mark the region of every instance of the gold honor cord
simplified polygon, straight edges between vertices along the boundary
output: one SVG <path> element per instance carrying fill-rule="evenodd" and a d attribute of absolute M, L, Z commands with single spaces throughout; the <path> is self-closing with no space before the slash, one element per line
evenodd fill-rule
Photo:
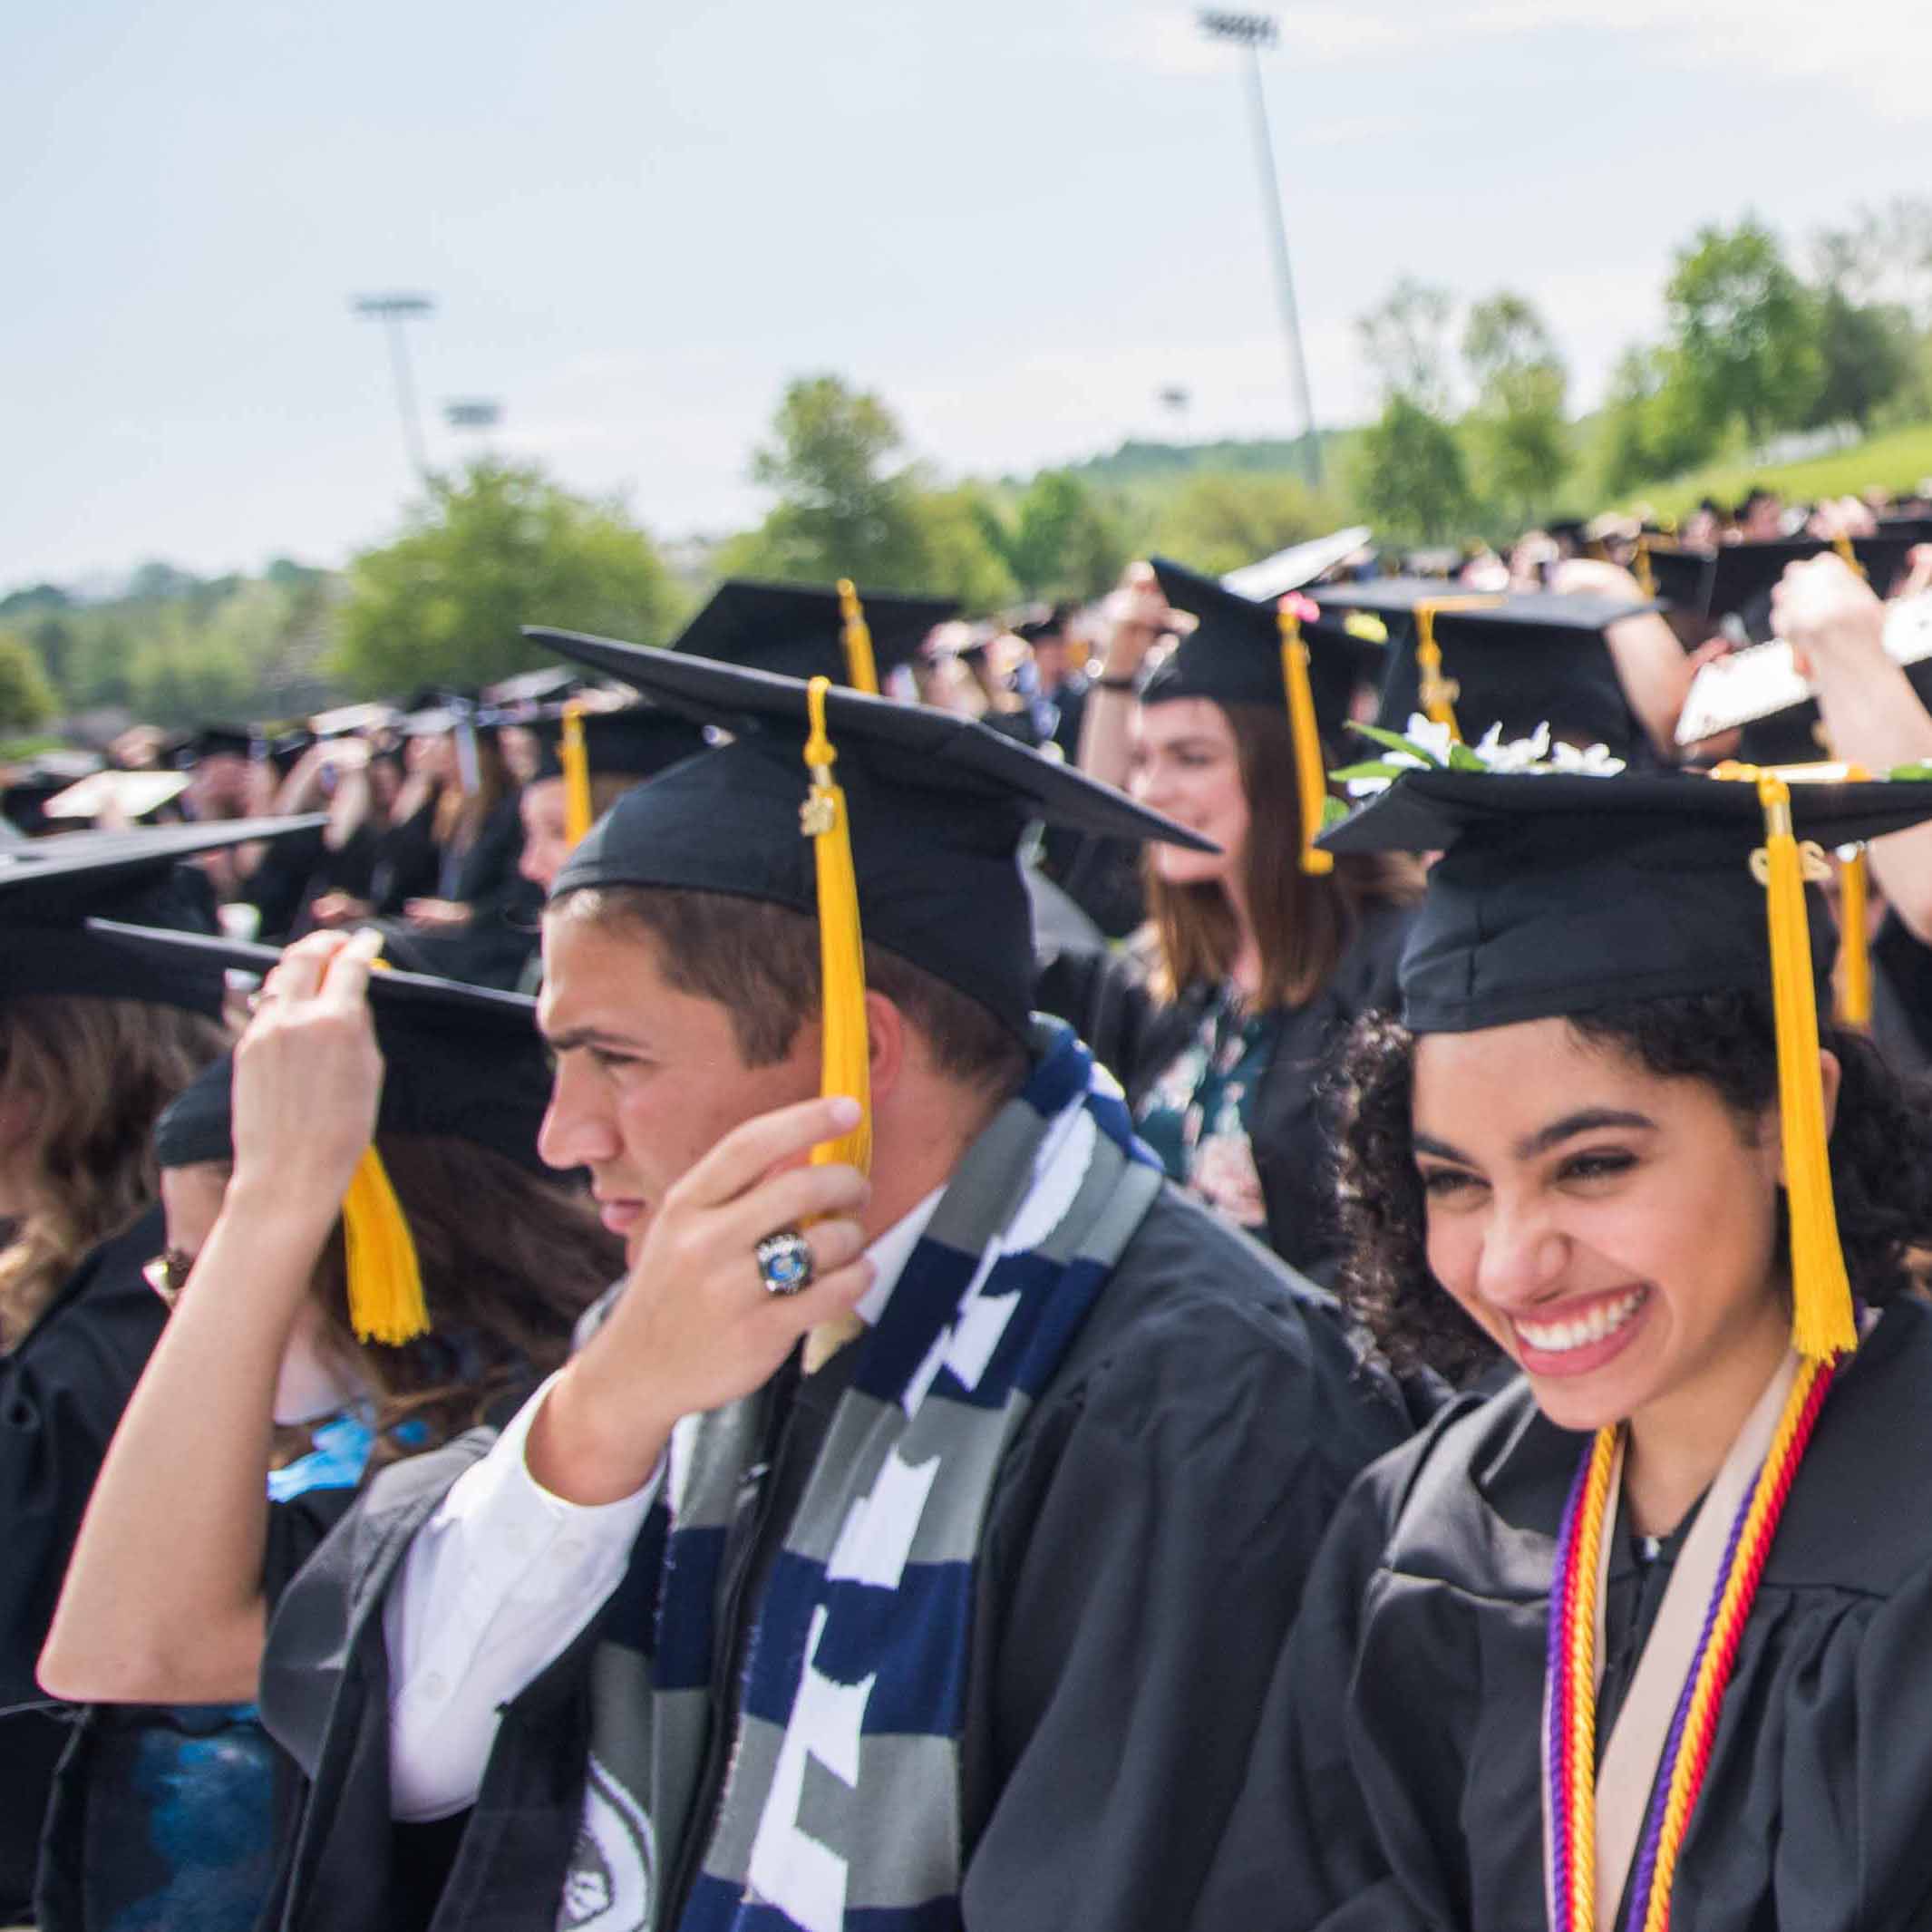
<path fill-rule="evenodd" d="M 574 849 L 589 831 L 593 820 L 590 768 L 583 725 L 584 706 L 574 699 L 564 705 L 560 730 L 559 758 L 566 791 L 565 834 L 568 844 Z"/>
<path fill-rule="evenodd" d="M 802 756 L 812 775 L 810 793 L 801 813 L 801 830 L 813 842 L 821 957 L 822 1095 L 854 1097 L 864 1111 L 853 1131 L 813 1148 L 812 1164 L 848 1162 L 869 1173 L 872 1130 L 863 941 L 846 798 L 831 773 L 838 753 L 826 730 L 826 698 L 831 681 L 820 675 L 808 684 L 810 734 Z"/>
<path fill-rule="evenodd" d="M 1830 878 L 1830 864 L 1816 844 L 1795 840 L 1788 782 L 1779 773 L 1734 763 L 1718 767 L 1714 777 L 1754 782 L 1765 821 L 1765 845 L 1751 855 L 1752 870 L 1766 892 L 1780 1089 L 1781 1128 L 1789 1214 L 1794 1349 L 1808 1359 L 1820 1362 L 1854 1349 L 1857 1340 L 1851 1295 L 1838 1230 L 1829 1159 L 1805 889 L 1806 880 Z"/>
<path fill-rule="evenodd" d="M 1319 876 L 1332 872 L 1333 856 L 1313 843 L 1322 828 L 1326 792 L 1325 770 L 1310 679 L 1308 647 L 1302 636 L 1300 601 L 1292 595 L 1282 597 L 1277 608 L 1283 672 L 1291 731 L 1301 822 L 1300 868 L 1306 875 Z"/>
<path fill-rule="evenodd" d="M 880 689 L 870 634 L 854 583 L 849 579 L 840 579 L 837 586 L 842 616 L 842 636 L 848 683 L 852 689 L 870 695 L 879 695 Z"/>
<path fill-rule="evenodd" d="M 352 1326 L 359 1340 L 396 1347 L 429 1331 L 430 1325 L 417 1252 L 399 1200 L 373 1139 L 359 1160 L 342 1205 L 348 1307 Z M 372 969 L 387 970 L 384 961 L 372 961 Z"/>

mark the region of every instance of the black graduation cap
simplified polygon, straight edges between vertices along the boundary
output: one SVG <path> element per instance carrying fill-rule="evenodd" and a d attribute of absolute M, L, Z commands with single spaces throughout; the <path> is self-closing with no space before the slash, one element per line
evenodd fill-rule
<path fill-rule="evenodd" d="M 1880 513 L 1877 518 L 1878 534 L 1882 538 L 1892 538 L 1914 545 L 1932 542 L 1932 517 L 1904 512 Z"/>
<path fill-rule="evenodd" d="M 1708 611 L 1715 564 L 1714 550 L 1646 538 L 1643 544 L 1639 574 L 1646 568 L 1656 594 L 1668 607 L 1701 619 Z"/>
<path fill-rule="evenodd" d="M 1702 614 L 1713 621 L 1735 614 L 1743 617 L 1752 636 L 1768 635 L 1768 597 L 1789 565 L 1831 552 L 1837 546 L 1820 538 L 1796 538 L 1722 545 L 1712 554 Z M 1853 537 L 1849 545 L 1856 561 L 1880 597 L 1887 595 L 1898 574 L 1905 568 L 1912 542 L 1907 536 L 1889 535 Z"/>
<path fill-rule="evenodd" d="M 1286 707 L 1280 620 L 1277 605 L 1240 597 L 1213 578 L 1157 556 L 1150 561 L 1168 605 L 1196 616 L 1196 627 L 1183 637 L 1150 679 L 1141 696 L 1144 704 L 1189 697 Z M 1332 746 L 1347 714 L 1356 678 L 1356 648 L 1337 626 L 1309 624 L 1303 632 L 1309 646 L 1309 680 L 1320 734 Z"/>
<path fill-rule="evenodd" d="M 286 779 L 303 757 L 318 741 L 316 734 L 307 728 L 296 727 L 275 735 L 267 743 L 266 754 L 279 778 Z"/>
<path fill-rule="evenodd" d="M 1461 1032 L 1591 1010 L 1626 1001 L 1732 988 L 1770 991 L 1771 969 L 1764 890 L 1752 869 L 1752 853 L 1766 842 L 1758 788 L 1751 782 L 1655 772 L 1598 777 L 1413 771 L 1322 836 L 1329 850 L 1440 852 L 1403 956 L 1403 1023 L 1416 1032 Z M 1791 812 L 1796 836 L 1830 849 L 1870 840 L 1932 818 L 1932 782 L 1791 783 Z M 1828 912 L 1816 894 L 1809 895 L 1814 974 L 1828 967 L 1835 945 Z"/>
<path fill-rule="evenodd" d="M 565 667 L 548 666 L 516 675 L 485 687 L 483 695 L 488 704 L 510 714 L 519 722 L 524 722 L 524 714 L 538 706 L 558 703 L 582 690 L 584 682 L 579 675 Z"/>
<path fill-rule="evenodd" d="M 213 756 L 231 755 L 246 758 L 251 757 L 257 742 L 254 733 L 245 727 L 230 723 L 216 723 L 203 724 L 193 733 L 177 753 L 178 768 L 184 769 Z"/>
<path fill-rule="evenodd" d="M 844 685 L 850 684 L 844 646 L 843 607 L 839 588 L 733 578 L 722 583 L 670 647 L 720 662 L 803 679 L 823 675 Z M 859 597 L 881 683 L 895 667 L 913 662 L 927 632 L 957 613 L 956 599 L 869 593 L 859 587 Z"/>
<path fill-rule="evenodd" d="M 1345 587 L 1337 598 L 1324 586 L 1316 599 L 1325 609 L 1338 607 L 1404 616 L 1406 632 L 1400 645 L 1392 642 L 1378 710 L 1379 723 L 1400 732 L 1413 714 L 1426 711 L 1418 654 L 1422 643 L 1419 613 L 1428 611 L 1458 729 L 1471 743 L 1497 724 L 1507 740 L 1526 737 L 1545 723 L 1561 738 L 1604 744 L 1627 762 L 1649 758 L 1649 742 L 1626 695 L 1604 634 L 1617 620 L 1655 608 L 1653 604 L 1593 596 L 1538 592 L 1485 597 L 1413 578 Z"/>
<path fill-rule="evenodd" d="M 500 1153 L 534 1172 L 549 1172 L 535 1146 L 551 1086 L 548 1058 L 535 1024 L 535 1002 L 528 997 L 412 972 L 378 970 L 369 976 L 369 999 L 376 1036 L 385 1064 L 376 1133 L 457 1137 Z M 279 949 L 112 921 L 93 920 L 89 932 L 135 968 L 190 969 L 220 982 L 228 970 L 263 976 L 282 958 Z M 231 1160 L 231 1063 L 226 1056 L 204 1071 L 160 1115 L 154 1136 L 157 1157 L 167 1167 Z"/>
<path fill-rule="evenodd" d="M 708 748 L 704 729 L 683 716 L 651 704 L 638 704 L 604 710 L 580 709 L 578 714 L 590 776 L 619 776 L 643 781 Z M 540 745 L 537 778 L 554 779 L 566 776 L 560 751 L 566 723 L 566 708 L 558 707 L 525 723 Z"/>
<path fill-rule="evenodd" d="M 833 686 L 825 696 L 826 723 L 847 805 L 863 935 L 955 986 L 1024 1037 L 1033 972 L 1029 905 L 1016 854 L 1033 820 L 1112 838 L 1158 840 L 1212 850 L 1208 842 L 1117 792 L 969 719 Z M 666 709 L 733 731 L 734 742 L 677 765 L 622 798 L 566 860 L 552 898 L 583 887 L 636 886 L 703 890 L 778 903 L 811 916 L 819 907 L 813 840 L 801 834 L 800 814 L 811 780 L 802 754 L 809 729 L 810 691 L 803 681 L 665 650 L 533 627 L 525 634 L 568 658 L 623 680 Z"/>
<path fill-rule="evenodd" d="M 321 816 L 300 816 L 112 832 L 79 832 L 0 848 L 0 997 L 79 995 L 177 1005 L 216 1017 L 222 1008 L 223 978 L 199 961 L 163 966 L 140 962 L 86 931 L 84 921 L 96 915 L 178 929 L 214 931 L 214 900 L 204 876 L 179 862 L 200 852 L 314 831 L 325 822 Z"/>

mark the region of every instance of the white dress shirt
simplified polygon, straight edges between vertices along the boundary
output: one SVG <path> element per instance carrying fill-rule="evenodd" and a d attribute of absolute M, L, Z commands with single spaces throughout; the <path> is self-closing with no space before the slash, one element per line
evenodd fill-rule
<path fill-rule="evenodd" d="M 622 1580 L 634 1544 L 662 1481 L 663 1461 L 636 1493 L 594 1507 L 573 1503 L 543 1489 L 528 1470 L 524 1450 L 529 1428 L 554 1380 L 552 1376 L 525 1403 L 488 1453 L 460 1478 L 413 1539 L 383 1610 L 389 1665 L 392 1812 L 400 1820 L 422 1821 L 451 1815 L 475 1802 L 502 1707 L 568 1649 Z M 944 1190 L 937 1189 L 868 1248 L 876 1276 L 855 1310 L 869 1325 L 876 1323 Z"/>

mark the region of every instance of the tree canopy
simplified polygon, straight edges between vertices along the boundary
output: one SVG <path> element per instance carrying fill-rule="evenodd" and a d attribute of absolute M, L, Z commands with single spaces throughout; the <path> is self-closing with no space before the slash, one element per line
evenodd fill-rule
<path fill-rule="evenodd" d="M 539 469 L 482 459 L 458 476 L 432 478 L 428 496 L 402 538 L 357 556 L 348 569 L 345 596 L 335 616 L 332 665 L 355 692 L 374 695 L 423 684 L 482 684 L 549 660 L 520 636 L 521 625 L 539 623 L 646 643 L 665 642 L 685 602 L 651 541 L 616 504 L 590 501 L 559 488 Z"/>

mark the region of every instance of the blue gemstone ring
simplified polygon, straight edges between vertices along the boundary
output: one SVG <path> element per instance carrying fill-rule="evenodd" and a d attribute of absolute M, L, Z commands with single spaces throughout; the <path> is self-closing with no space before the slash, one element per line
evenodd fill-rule
<path fill-rule="evenodd" d="M 781 1230 L 759 1241 L 755 1252 L 761 1276 L 768 1294 L 788 1297 L 810 1287 L 815 1277 L 815 1262 L 807 1240 L 796 1230 Z"/>

